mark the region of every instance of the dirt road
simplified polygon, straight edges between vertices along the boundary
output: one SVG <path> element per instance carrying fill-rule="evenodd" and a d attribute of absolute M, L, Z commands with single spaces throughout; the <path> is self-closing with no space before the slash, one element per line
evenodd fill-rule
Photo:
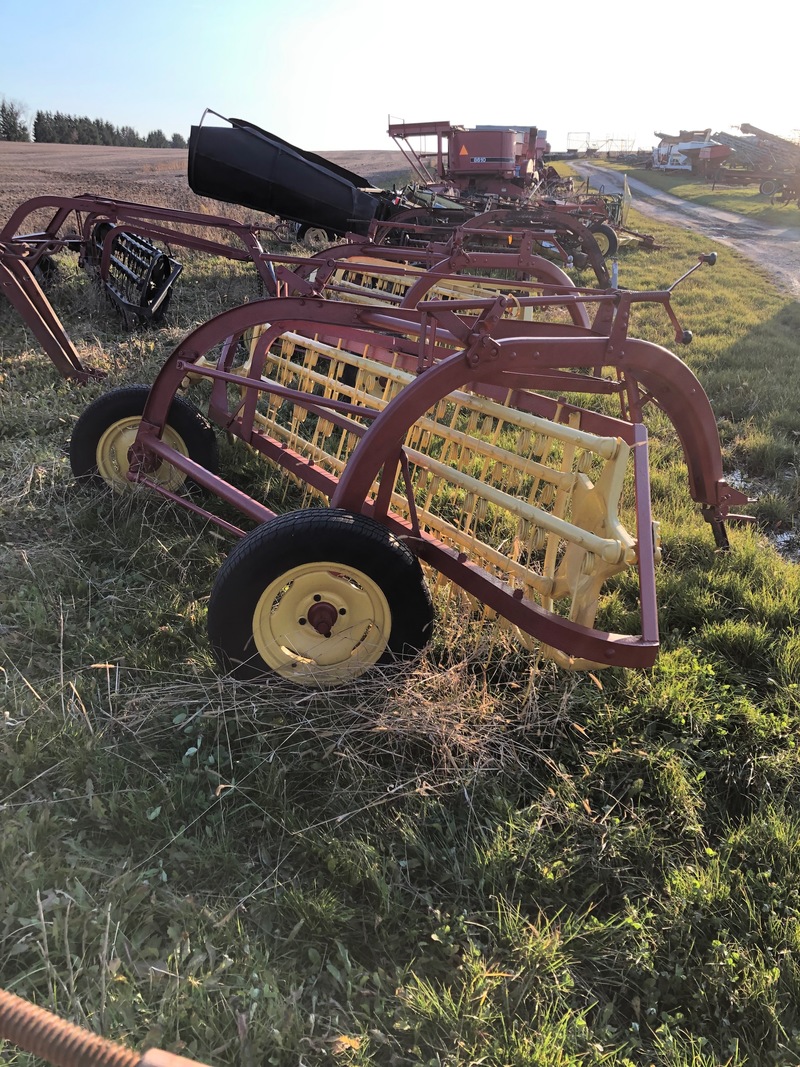
<path fill-rule="evenodd" d="M 633 206 L 642 213 L 669 224 L 676 225 L 702 233 L 716 241 L 730 246 L 766 270 L 778 284 L 785 286 L 794 297 L 800 297 L 800 227 L 770 227 L 736 214 L 692 203 L 653 188 L 630 177 L 628 182 L 633 198 Z M 605 192 L 622 192 L 623 175 L 619 172 L 581 162 L 572 165 L 583 178 L 589 177 L 593 188 L 603 187 Z"/>

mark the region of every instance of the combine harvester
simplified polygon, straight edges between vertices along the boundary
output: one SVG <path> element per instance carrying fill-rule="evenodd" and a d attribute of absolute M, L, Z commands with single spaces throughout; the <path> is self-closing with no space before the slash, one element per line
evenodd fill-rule
<path fill-rule="evenodd" d="M 119 243 L 168 241 L 219 254 L 220 244 L 181 229 L 200 220 L 241 242 L 227 254 L 254 262 L 269 296 L 223 312 L 197 328 L 173 351 L 152 383 L 112 390 L 91 403 L 73 429 L 69 457 L 77 479 L 124 492 L 141 485 L 202 516 L 238 540 L 216 578 L 209 605 L 209 636 L 222 670 L 246 679 L 276 675 L 306 686 L 353 682 L 374 665 L 411 656 L 429 640 L 433 617 L 427 577 L 449 582 L 544 655 L 567 668 L 651 666 L 658 650 L 655 568 L 659 553 L 658 527 L 651 517 L 645 415 L 651 403 L 668 415 L 684 447 L 691 497 L 698 502 L 719 546 L 727 545 L 725 521 L 745 498 L 725 482 L 716 423 L 706 395 L 688 367 L 667 349 L 629 336 L 631 316 L 641 304 L 662 306 L 681 345 L 690 341 L 670 305 L 671 290 L 651 292 L 577 288 L 562 268 L 535 250 L 557 247 L 562 234 L 545 230 L 506 231 L 469 220 L 443 243 L 380 245 L 368 237 L 375 227 L 397 222 L 385 200 L 357 187 L 348 173 L 290 154 L 295 170 L 290 191 L 274 158 L 292 147 L 235 122 L 212 137 L 193 129 L 189 169 L 193 186 L 250 204 L 305 188 L 294 213 L 323 204 L 327 221 L 350 225 L 348 243 L 307 258 L 268 255 L 255 227 L 90 197 L 37 199 L 35 206 L 55 210 L 49 226 L 28 236 L 8 233 L 34 202 L 21 206 L 0 235 L 0 281 L 63 375 L 89 377 L 34 276 L 45 257 L 70 247 L 114 278 Z M 329 505 L 280 515 L 218 474 L 214 427 L 241 440 L 303 487 L 307 501 Z M 637 633 L 612 633 L 596 623 L 608 582 L 626 570 L 638 577 L 640 609 Z M 158 259 L 142 254 L 142 274 L 129 267 L 140 307 L 154 319 L 158 310 L 141 280 Z M 239 511 L 242 525 L 222 517 L 198 489 Z M 591 398 L 616 399 L 617 416 Z M 703 256 L 680 280 L 715 257 Z"/>
<path fill-rule="evenodd" d="M 417 177 L 419 194 L 432 203 L 437 196 L 457 201 L 461 207 L 470 204 L 482 210 L 501 201 L 529 201 L 534 193 L 543 187 L 548 169 L 543 158 L 550 148 L 545 133 L 536 127 L 480 126 L 469 129 L 446 122 L 389 123 L 388 131 Z M 429 153 L 413 146 L 410 139 L 425 141 L 435 137 L 436 149 Z M 431 165 L 425 162 L 424 156 L 431 157 Z"/>
<path fill-rule="evenodd" d="M 652 236 L 637 233 L 626 226 L 630 195 L 594 193 L 576 191 L 572 178 L 564 179 L 545 159 L 550 149 L 546 133 L 536 127 L 482 126 L 467 128 L 446 122 L 389 123 L 388 132 L 403 153 L 418 181 L 402 190 L 405 198 L 442 209 L 449 207 L 478 214 L 505 206 L 504 221 L 513 226 L 514 211 L 518 220 L 532 221 L 548 212 L 557 212 L 560 219 L 568 218 L 591 230 L 605 257 L 613 257 L 618 250 L 621 234 L 639 241 L 649 250 L 657 247 Z M 429 139 L 435 139 L 435 149 L 426 151 Z"/>

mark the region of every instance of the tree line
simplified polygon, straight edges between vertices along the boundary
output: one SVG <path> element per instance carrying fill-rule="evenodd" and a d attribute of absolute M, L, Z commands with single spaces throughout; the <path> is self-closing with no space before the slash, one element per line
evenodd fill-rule
<path fill-rule="evenodd" d="M 41 110 L 37 111 L 31 129 L 23 119 L 22 106 L 0 97 L 0 140 L 28 142 L 32 139 L 37 143 L 50 143 L 158 148 L 187 148 L 186 140 L 180 133 L 173 133 L 170 139 L 159 129 L 150 131 L 144 138 L 130 126 L 117 127 L 105 120 Z"/>

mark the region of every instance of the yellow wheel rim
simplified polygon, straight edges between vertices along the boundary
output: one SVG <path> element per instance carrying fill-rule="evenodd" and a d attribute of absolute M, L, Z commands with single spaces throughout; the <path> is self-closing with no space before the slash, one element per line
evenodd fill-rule
<path fill-rule="evenodd" d="M 129 468 L 128 452 L 135 440 L 141 420 L 141 416 L 132 416 L 114 422 L 102 435 L 97 445 L 96 456 L 98 471 L 103 480 L 117 491 L 130 491 L 134 484 L 126 479 Z M 162 486 L 172 491 L 178 490 L 185 483 L 186 475 L 163 460 L 154 471 L 148 473 L 148 477 L 156 481 Z M 181 436 L 170 427 L 166 426 L 162 435 L 164 442 L 184 456 L 188 457 L 188 450 Z"/>
<path fill-rule="evenodd" d="M 310 227 L 304 236 L 303 241 L 310 248 L 321 249 L 330 245 L 330 241 L 327 232 L 324 228 L 314 227 Z"/>
<path fill-rule="evenodd" d="M 292 568 L 270 583 L 259 599 L 253 615 L 253 634 L 257 650 L 266 664 L 280 676 L 304 684 L 339 683 L 357 678 L 378 661 L 386 649 L 391 631 L 391 613 L 386 598 L 378 585 L 359 569 L 338 563 L 319 561 Z"/>
<path fill-rule="evenodd" d="M 607 257 L 610 247 L 610 240 L 608 234 L 602 231 L 591 231 L 596 242 L 603 257 Z"/>

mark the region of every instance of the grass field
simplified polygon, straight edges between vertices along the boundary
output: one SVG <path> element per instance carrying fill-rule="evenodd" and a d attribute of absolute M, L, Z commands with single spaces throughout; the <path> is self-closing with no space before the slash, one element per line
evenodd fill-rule
<path fill-rule="evenodd" d="M 720 262 L 676 290 L 675 307 L 695 342 L 682 352 L 712 397 L 731 477 L 757 495 L 758 526 L 731 529 L 732 551 L 721 555 L 687 494 L 683 458 L 671 427 L 656 413 L 651 420 L 653 506 L 664 536 L 658 587 L 663 650 L 652 671 L 569 675 L 532 661 L 528 653 L 438 592 L 436 638 L 411 673 L 384 672 L 343 690 L 308 693 L 280 683 L 251 687 L 218 679 L 205 636 L 207 593 L 231 543 L 195 516 L 151 498 L 93 495 L 75 487 L 65 452 L 72 426 L 88 402 L 108 386 L 149 380 L 169 350 L 194 324 L 256 291 L 246 270 L 206 259 L 188 262 L 165 330 L 127 335 L 85 275 L 64 263 L 52 296 L 83 358 L 109 371 L 109 382 L 81 388 L 61 380 L 8 306 L 0 306 L 0 818 L 0 985 L 137 1049 L 155 1044 L 214 1065 L 596 1065 L 687 1067 L 800 1063 L 800 664 L 798 538 L 800 503 L 800 391 L 796 371 L 800 309 L 734 253 L 719 248 Z M 664 251 L 621 250 L 620 281 L 628 287 L 661 287 L 682 273 L 710 242 L 648 222 Z M 294 502 L 267 467 L 222 440 L 223 468 L 281 511 Z M 631 332 L 670 346 L 667 320 L 645 310 Z M 630 589 L 622 577 L 603 603 L 607 615 L 623 612 Z M 33 1059 L 5 1046 L 0 1053 L 8 1067 L 32 1066 Z"/>

